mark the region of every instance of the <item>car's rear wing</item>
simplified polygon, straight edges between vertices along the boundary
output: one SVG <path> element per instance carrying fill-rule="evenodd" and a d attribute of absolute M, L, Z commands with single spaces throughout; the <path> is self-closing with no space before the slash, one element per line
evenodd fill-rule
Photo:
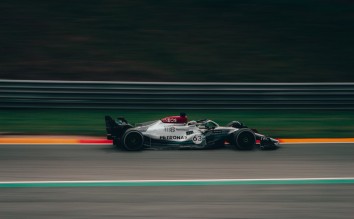
<path fill-rule="evenodd" d="M 112 140 L 121 138 L 124 133 L 127 129 L 132 128 L 133 126 L 129 124 L 127 120 L 123 117 L 119 117 L 116 121 L 112 119 L 113 118 L 107 115 L 105 116 L 105 120 L 107 135 L 107 139 Z"/>

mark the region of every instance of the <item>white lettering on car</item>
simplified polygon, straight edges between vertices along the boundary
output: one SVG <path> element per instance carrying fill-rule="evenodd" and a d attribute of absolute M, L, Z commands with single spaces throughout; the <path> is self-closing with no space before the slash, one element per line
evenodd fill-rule
<path fill-rule="evenodd" d="M 202 136 L 203 135 L 196 135 L 192 138 L 193 142 L 193 143 L 197 144 L 201 144 L 203 139 Z"/>
<path fill-rule="evenodd" d="M 177 121 L 177 119 L 175 118 L 167 118 L 167 122 L 172 123 L 176 123 Z"/>
<path fill-rule="evenodd" d="M 175 132 L 176 130 L 176 128 L 174 127 L 165 127 L 164 130 L 166 132 Z"/>
<path fill-rule="evenodd" d="M 187 139 L 187 136 L 160 136 L 160 140 L 183 140 Z"/>

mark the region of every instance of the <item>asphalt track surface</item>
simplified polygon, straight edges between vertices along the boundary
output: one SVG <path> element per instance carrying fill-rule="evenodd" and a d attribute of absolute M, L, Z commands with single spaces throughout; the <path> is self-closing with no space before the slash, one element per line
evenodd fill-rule
<path fill-rule="evenodd" d="M 133 187 L 106 187 L 0 188 L 0 218 L 302 218 L 354 218 L 354 184 L 313 184 L 309 185 L 291 184 L 282 185 L 173 186 Z M 93 180 L 161 180 L 174 179 L 178 180 L 193 179 L 244 179 L 301 178 L 354 177 L 354 144 L 287 144 L 274 151 L 236 151 L 228 149 L 216 150 L 181 150 L 147 151 L 135 153 L 119 151 L 108 145 L 0 145 L 0 182 L 17 181 Z"/>

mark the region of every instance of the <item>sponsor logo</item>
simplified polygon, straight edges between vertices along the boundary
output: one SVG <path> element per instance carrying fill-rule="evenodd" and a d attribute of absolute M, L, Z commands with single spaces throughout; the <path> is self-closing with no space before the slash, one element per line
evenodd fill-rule
<path fill-rule="evenodd" d="M 216 134 L 221 134 L 222 132 L 222 130 L 213 130 L 212 132 Z"/>
<path fill-rule="evenodd" d="M 187 136 L 160 136 L 160 140 L 183 140 L 187 139 Z"/>
<path fill-rule="evenodd" d="M 165 127 L 164 130 L 166 132 L 175 132 L 176 130 L 176 128 L 174 127 Z"/>
<path fill-rule="evenodd" d="M 169 117 L 165 120 L 169 123 L 176 123 L 177 121 L 177 119 L 175 118 L 171 118 Z"/>
<path fill-rule="evenodd" d="M 186 134 L 189 135 L 193 134 L 193 131 L 187 131 Z"/>

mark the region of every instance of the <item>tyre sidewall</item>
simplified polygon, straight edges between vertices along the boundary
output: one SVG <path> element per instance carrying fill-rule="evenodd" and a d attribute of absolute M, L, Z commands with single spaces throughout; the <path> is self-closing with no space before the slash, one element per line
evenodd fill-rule
<path fill-rule="evenodd" d="M 122 138 L 122 146 L 123 146 L 125 150 L 132 151 L 139 151 L 143 149 L 144 137 L 141 132 L 140 132 L 136 130 L 127 130 L 124 134 Z M 130 140 L 130 138 L 136 138 L 137 143 L 132 142 L 134 141 L 129 142 Z"/>
<path fill-rule="evenodd" d="M 237 149 L 242 150 L 253 150 L 256 143 L 256 137 L 253 131 L 249 129 L 245 128 L 243 129 L 241 129 L 234 133 L 234 140 L 233 144 Z"/>

